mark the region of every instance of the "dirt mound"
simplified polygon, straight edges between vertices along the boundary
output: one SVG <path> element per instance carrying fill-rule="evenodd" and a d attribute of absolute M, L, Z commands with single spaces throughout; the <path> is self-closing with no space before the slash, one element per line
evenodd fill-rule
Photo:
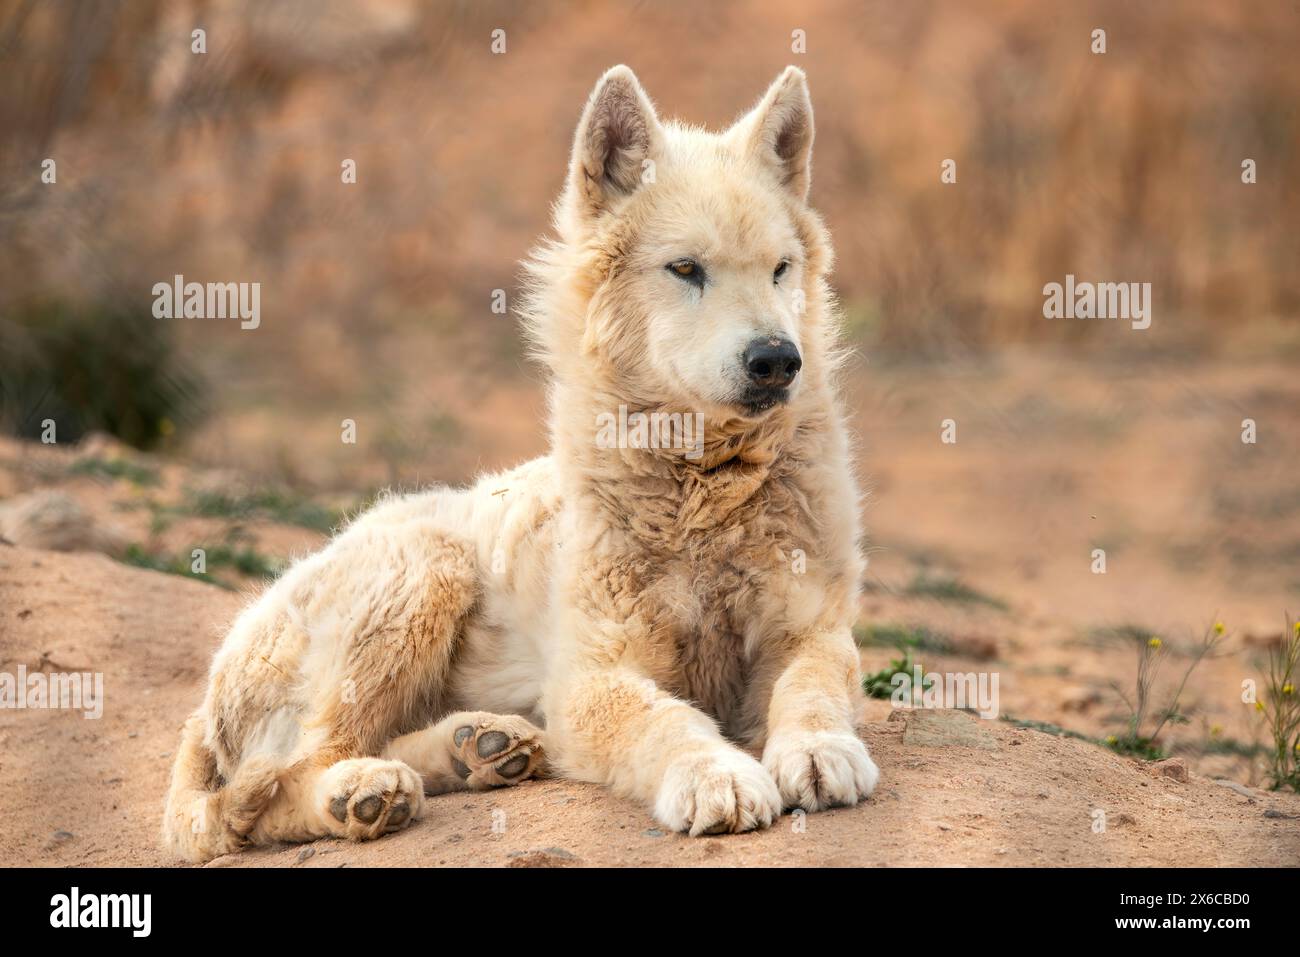
<path fill-rule="evenodd" d="M 470 865 L 545 867 L 597 865 L 1251 865 L 1300 862 L 1300 797 L 1229 785 L 1190 772 L 1178 760 L 1157 766 L 1125 759 L 1093 744 L 947 711 L 894 712 L 884 700 L 867 702 L 859 729 L 883 771 L 874 799 L 862 806 L 805 817 L 785 816 L 770 832 L 695 840 L 662 832 L 644 809 L 594 786 L 552 779 L 488 793 L 446 795 L 430 800 L 424 819 L 407 831 L 364 846 L 337 841 L 262 849 L 217 860 L 213 866 Z M 79 710 L 0 710 L 0 822 L 0 859 L 19 865 L 129 865 L 169 863 L 156 844 L 162 798 L 181 722 L 201 698 L 209 656 L 242 600 L 240 594 L 199 582 L 120 564 L 100 555 L 57 553 L 0 545 L 0 672 L 103 672 L 103 717 L 90 721 Z"/>

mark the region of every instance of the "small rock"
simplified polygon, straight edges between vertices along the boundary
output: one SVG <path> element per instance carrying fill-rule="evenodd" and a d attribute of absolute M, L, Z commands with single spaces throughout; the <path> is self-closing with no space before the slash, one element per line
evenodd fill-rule
<path fill-rule="evenodd" d="M 997 750 L 998 746 L 995 738 L 980 719 L 956 710 L 947 709 L 935 710 L 896 710 L 889 719 L 905 721 L 903 737 L 904 745 L 911 748 L 920 747 L 947 747 L 951 746 L 977 748 L 987 750 Z"/>
<path fill-rule="evenodd" d="M 34 492 L 8 501 L 0 512 L 0 534 L 15 545 L 59 551 L 96 551 L 116 556 L 125 553 L 127 542 L 123 533 L 114 528 L 97 526 L 95 519 L 76 499 L 62 491 L 48 490 Z M 41 567 L 35 559 L 32 566 Z"/>
<path fill-rule="evenodd" d="M 1288 814 L 1271 808 L 1264 811 L 1262 815 L 1266 818 L 1275 819 L 1294 819 L 1300 817 L 1300 815 Z"/>
<path fill-rule="evenodd" d="M 644 836 L 655 838 L 660 838 L 665 836 L 665 832 L 657 828 L 650 828 L 643 832 Z"/>
<path fill-rule="evenodd" d="M 1226 779 L 1214 779 L 1214 783 L 1228 788 L 1252 800 L 1252 803 L 1255 797 L 1255 792 L 1251 789 L 1234 781 Z"/>
<path fill-rule="evenodd" d="M 308 846 L 300 850 L 297 856 L 298 863 L 301 863 L 314 856 L 316 852 L 314 847 Z"/>
<path fill-rule="evenodd" d="M 557 846 L 539 850 L 511 852 L 508 856 L 510 860 L 506 867 L 515 868 L 555 868 L 564 867 L 577 862 L 578 858 L 570 852 Z"/>
<path fill-rule="evenodd" d="M 1185 763 L 1179 758 L 1170 758 L 1153 764 L 1152 769 L 1157 775 L 1168 778 L 1180 783 L 1185 783 L 1188 779 L 1188 771 Z"/>

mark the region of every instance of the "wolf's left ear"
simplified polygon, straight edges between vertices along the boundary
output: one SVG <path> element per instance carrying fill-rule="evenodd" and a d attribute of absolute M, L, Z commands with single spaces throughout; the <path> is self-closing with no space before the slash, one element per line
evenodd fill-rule
<path fill-rule="evenodd" d="M 754 109 L 736 123 L 727 135 L 744 148 L 758 154 L 763 161 L 771 164 L 785 187 L 801 201 L 806 200 L 811 180 L 811 153 L 814 136 L 813 111 L 805 74 L 801 69 L 789 65 L 774 82 Z"/>
<path fill-rule="evenodd" d="M 633 192 L 644 182 L 651 162 L 660 154 L 663 134 L 654 108 L 632 70 L 620 64 L 610 69 L 601 77 L 591 95 L 576 132 L 569 172 L 569 187 L 580 212 L 589 217 L 608 210 L 612 202 Z"/>

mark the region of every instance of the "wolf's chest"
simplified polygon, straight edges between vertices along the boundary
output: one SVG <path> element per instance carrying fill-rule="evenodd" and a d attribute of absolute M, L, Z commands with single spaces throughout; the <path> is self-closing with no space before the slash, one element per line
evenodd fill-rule
<path fill-rule="evenodd" d="M 674 692 L 717 720 L 725 728 L 731 727 L 741 706 L 748 668 L 739 636 L 734 633 L 712 631 L 683 636 L 678 644 L 676 674 L 678 685 Z"/>
<path fill-rule="evenodd" d="M 725 728 L 731 724 L 740 707 L 749 671 L 748 651 L 745 639 L 745 584 L 735 576 L 713 569 L 710 574 L 702 576 L 697 568 L 693 573 L 683 573 L 664 583 L 679 599 L 665 606 L 672 609 L 666 630 L 670 645 L 665 656 L 666 674 L 660 676 L 661 685 L 717 719 Z"/>

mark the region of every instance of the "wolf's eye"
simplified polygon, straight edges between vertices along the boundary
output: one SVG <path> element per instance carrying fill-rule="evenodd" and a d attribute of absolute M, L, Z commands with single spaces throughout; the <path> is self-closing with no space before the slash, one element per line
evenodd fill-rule
<path fill-rule="evenodd" d="M 778 282 L 787 270 L 789 264 L 789 260 L 781 260 L 773 272 L 774 282 Z"/>
<path fill-rule="evenodd" d="M 666 268 L 676 276 L 695 285 L 702 287 L 704 279 L 704 270 L 695 260 L 683 259 L 668 264 Z"/>

